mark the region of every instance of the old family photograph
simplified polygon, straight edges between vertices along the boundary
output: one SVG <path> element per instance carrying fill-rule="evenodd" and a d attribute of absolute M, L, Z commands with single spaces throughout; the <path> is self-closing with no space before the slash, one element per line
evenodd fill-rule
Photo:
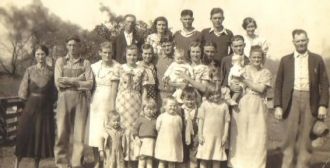
<path fill-rule="evenodd" d="M 87 2 L 58 2 L 32 0 L 28 2 L 1 2 L 0 11 L 0 113 L 0 167 L 9 168 L 33 167 L 82 168 L 156 168 L 330 168 L 330 122 L 328 118 L 329 90 L 330 42 L 325 39 L 329 33 L 325 28 L 330 25 L 325 16 L 327 10 L 325 1 L 317 5 L 304 1 L 290 2 L 284 7 L 285 1 L 266 3 L 256 0 L 249 2 L 210 1 L 203 7 L 204 2 L 192 1 L 178 1 L 179 7 L 171 7 L 176 1 L 165 2 L 144 0 L 139 3 L 135 1 Z M 79 19 L 63 18 L 63 12 L 56 13 L 56 9 L 63 7 L 64 12 L 79 12 L 80 3 L 83 9 L 92 9 L 79 14 Z M 96 13 L 101 13 L 106 21 L 98 21 Z M 273 13 L 287 15 L 276 20 Z M 85 24 L 91 18 L 97 21 Z M 242 9 L 250 6 L 253 11 Z M 268 7 L 270 11 L 266 11 L 261 7 Z M 316 5 L 309 12 L 310 5 Z M 294 7 L 293 15 L 289 7 Z M 95 6 L 98 12 L 93 11 Z"/>

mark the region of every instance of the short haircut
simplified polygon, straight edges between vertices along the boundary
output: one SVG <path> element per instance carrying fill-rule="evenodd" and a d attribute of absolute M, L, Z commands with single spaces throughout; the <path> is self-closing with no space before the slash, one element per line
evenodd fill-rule
<path fill-rule="evenodd" d="M 127 14 L 124 16 L 124 20 L 126 20 L 126 18 L 130 17 L 134 18 L 135 22 L 136 20 L 136 16 L 132 14 Z"/>
<path fill-rule="evenodd" d="M 193 17 L 193 11 L 189 9 L 185 9 L 181 11 L 181 17 L 189 15 L 189 16 Z"/>
<path fill-rule="evenodd" d="M 308 37 L 307 32 L 305 30 L 301 29 L 294 29 L 292 32 L 292 37 L 293 39 L 295 35 L 304 34 L 305 34 L 308 39 Z"/>
<path fill-rule="evenodd" d="M 104 121 L 104 124 L 108 124 L 111 120 L 111 119 L 116 117 L 119 118 L 120 121 L 120 115 L 117 111 L 113 110 L 109 112 L 109 114 L 108 112 Z"/>
<path fill-rule="evenodd" d="M 152 53 L 154 53 L 153 48 L 150 44 L 145 43 L 145 45 L 144 43 L 141 47 L 141 48 L 142 53 L 144 49 L 145 50 L 151 49 Z"/>
<path fill-rule="evenodd" d="M 47 57 L 49 55 L 49 51 L 48 47 L 47 47 L 44 45 L 36 45 L 33 49 L 32 53 L 34 57 L 35 56 L 36 51 L 39 49 L 43 51 L 43 53 L 44 51 Z"/>
<path fill-rule="evenodd" d="M 126 47 L 126 52 L 129 50 L 137 50 L 139 53 L 139 48 L 134 44 L 130 45 Z"/>
<path fill-rule="evenodd" d="M 241 35 L 234 35 L 231 40 L 231 42 L 237 41 L 241 41 L 240 40 L 244 42 L 244 37 Z"/>
<path fill-rule="evenodd" d="M 191 99 L 195 99 L 196 101 L 198 94 L 197 96 L 197 92 L 196 89 L 190 86 L 188 86 L 182 89 L 181 99 L 186 98 Z"/>
<path fill-rule="evenodd" d="M 206 41 L 203 46 L 203 48 L 209 46 L 211 46 L 215 48 L 215 51 L 217 49 L 216 44 L 214 42 L 210 41 Z"/>
<path fill-rule="evenodd" d="M 259 45 L 253 45 L 255 46 L 251 46 L 250 53 L 251 56 L 251 53 L 256 52 L 258 52 L 262 54 L 262 58 L 264 61 L 265 57 L 265 54 L 261 46 Z"/>
<path fill-rule="evenodd" d="M 248 24 L 253 23 L 257 29 L 257 24 L 255 20 L 256 19 L 254 19 L 251 17 L 246 17 L 243 21 L 242 26 L 245 30 L 246 29 L 248 25 Z"/>
<path fill-rule="evenodd" d="M 80 41 L 81 43 L 81 40 L 79 36 L 77 35 L 70 35 L 66 38 L 65 42 L 67 43 L 72 40 L 73 40 L 79 43 Z"/>
<path fill-rule="evenodd" d="M 143 111 L 145 107 L 150 105 L 151 106 L 157 108 L 157 104 L 155 100 L 151 98 L 148 98 L 144 101 L 143 102 L 142 107 Z"/>
<path fill-rule="evenodd" d="M 163 36 L 162 38 L 161 36 L 160 43 L 160 44 L 168 42 L 171 43 L 173 43 L 173 40 L 172 36 Z"/>
<path fill-rule="evenodd" d="M 105 41 L 101 43 L 99 47 L 99 49 L 100 51 L 105 48 L 108 48 L 113 49 L 113 43 L 109 41 Z"/>
<path fill-rule="evenodd" d="M 210 17 L 213 17 L 211 16 L 217 13 L 222 13 L 220 14 L 224 15 L 224 13 L 223 9 L 219 8 L 212 8 L 211 12 L 210 13 Z"/>

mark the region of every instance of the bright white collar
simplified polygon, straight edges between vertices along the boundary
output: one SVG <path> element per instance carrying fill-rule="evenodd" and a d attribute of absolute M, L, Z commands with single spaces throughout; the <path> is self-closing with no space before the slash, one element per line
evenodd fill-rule
<path fill-rule="evenodd" d="M 180 31 L 181 35 L 185 37 L 189 37 L 194 34 L 194 33 L 196 30 L 194 27 L 193 30 L 189 31 L 188 32 L 183 29 Z"/>
<path fill-rule="evenodd" d="M 218 36 L 219 36 L 223 33 L 227 35 L 228 35 L 228 34 L 227 30 L 224 26 L 221 32 L 217 32 L 213 31 L 216 30 L 212 27 L 209 32 L 210 34 L 212 31 Z"/>

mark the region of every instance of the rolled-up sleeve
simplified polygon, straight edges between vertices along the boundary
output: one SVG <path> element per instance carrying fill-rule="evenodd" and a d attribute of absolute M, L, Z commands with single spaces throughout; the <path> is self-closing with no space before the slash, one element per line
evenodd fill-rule
<path fill-rule="evenodd" d="M 28 91 L 29 75 L 29 69 L 30 68 L 26 69 L 25 73 L 20 84 L 19 90 L 18 93 L 19 98 L 24 99 L 24 100 L 27 99 L 28 95 Z"/>
<path fill-rule="evenodd" d="M 55 64 L 54 75 L 54 79 L 55 85 L 58 91 L 60 91 L 58 90 L 60 89 L 58 80 L 61 76 L 62 78 L 62 74 L 63 68 L 62 70 L 63 64 L 63 58 L 61 57 L 62 58 L 58 58 Z"/>
<path fill-rule="evenodd" d="M 87 60 L 84 61 L 84 65 L 85 73 L 84 71 L 85 79 L 87 80 L 83 81 L 78 81 L 79 86 L 79 90 L 90 90 L 92 89 L 94 80 L 92 79 L 94 78 L 90 62 Z"/>

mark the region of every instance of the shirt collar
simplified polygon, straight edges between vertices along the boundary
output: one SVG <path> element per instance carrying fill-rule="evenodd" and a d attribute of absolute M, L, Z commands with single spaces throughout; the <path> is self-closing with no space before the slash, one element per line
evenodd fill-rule
<path fill-rule="evenodd" d="M 182 36 L 187 37 L 192 36 L 190 35 L 194 35 L 193 34 L 196 30 L 197 29 L 193 28 L 194 29 L 188 32 L 182 29 L 180 32 Z"/>
<path fill-rule="evenodd" d="M 219 36 L 223 34 L 228 35 L 228 34 L 227 30 L 224 26 L 221 32 L 217 32 L 217 33 L 213 30 L 216 30 L 212 27 L 209 32 L 210 33 L 214 32 L 215 35 Z"/>
<path fill-rule="evenodd" d="M 74 60 L 72 63 L 76 63 L 82 60 L 82 56 L 79 56 L 79 58 Z M 67 54 L 65 57 L 65 58 L 68 62 L 70 60 L 70 56 Z"/>
<path fill-rule="evenodd" d="M 304 58 L 308 56 L 308 51 L 306 51 L 306 52 L 302 54 L 298 53 L 295 49 L 294 53 L 294 57 L 297 58 Z"/>
<path fill-rule="evenodd" d="M 133 33 L 133 32 L 128 33 L 125 31 L 124 30 L 124 35 L 127 37 L 132 37 Z"/>

